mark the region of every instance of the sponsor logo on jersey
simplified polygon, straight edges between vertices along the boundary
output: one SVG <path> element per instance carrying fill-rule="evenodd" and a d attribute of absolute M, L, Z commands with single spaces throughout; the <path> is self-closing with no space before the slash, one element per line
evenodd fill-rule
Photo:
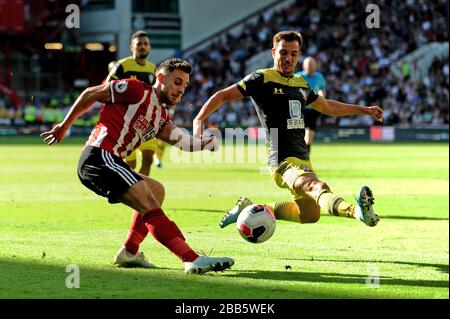
<path fill-rule="evenodd" d="M 156 135 L 156 133 L 153 127 L 150 127 L 143 135 L 143 139 L 146 141 L 153 139 Z"/>
<path fill-rule="evenodd" d="M 121 93 L 125 92 L 127 89 L 128 85 L 126 81 L 119 81 L 114 84 L 114 88 L 116 92 Z"/>
<path fill-rule="evenodd" d="M 304 129 L 305 127 L 304 120 L 301 118 L 295 118 L 293 119 L 287 119 L 287 129 Z"/>
<path fill-rule="evenodd" d="M 144 115 L 140 114 L 138 118 L 136 120 L 133 126 L 134 130 L 138 132 L 142 132 L 146 131 L 149 125 L 150 121 Z"/>
<path fill-rule="evenodd" d="M 274 90 L 273 94 L 284 94 L 283 89 L 284 88 L 274 88 Z"/>

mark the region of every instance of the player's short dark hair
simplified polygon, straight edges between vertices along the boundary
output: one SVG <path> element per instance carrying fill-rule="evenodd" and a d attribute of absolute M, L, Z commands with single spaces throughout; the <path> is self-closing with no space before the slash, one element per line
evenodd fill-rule
<path fill-rule="evenodd" d="M 169 58 L 162 62 L 158 67 L 157 72 L 161 70 L 164 74 L 168 74 L 176 70 L 180 70 L 185 72 L 190 75 L 192 72 L 192 65 L 186 60 L 178 58 Z"/>
<path fill-rule="evenodd" d="M 273 37 L 273 47 L 275 48 L 278 43 L 283 40 L 290 42 L 291 41 L 298 41 L 299 45 L 300 50 L 301 49 L 303 41 L 300 33 L 296 31 L 283 31 L 276 33 Z"/>
<path fill-rule="evenodd" d="M 130 41 L 131 42 L 135 39 L 142 37 L 146 37 L 149 38 L 148 34 L 144 31 L 140 30 L 141 31 L 138 31 L 134 33 L 133 34 Z"/>

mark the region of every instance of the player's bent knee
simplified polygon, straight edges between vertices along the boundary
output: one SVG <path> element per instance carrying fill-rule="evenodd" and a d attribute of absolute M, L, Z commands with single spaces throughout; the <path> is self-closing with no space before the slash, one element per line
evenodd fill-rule
<path fill-rule="evenodd" d="M 142 174 L 141 175 L 144 179 L 149 187 L 155 198 L 156 198 L 161 206 L 163 202 L 165 197 L 165 187 L 161 183 Z"/>
<path fill-rule="evenodd" d="M 132 185 L 120 198 L 120 201 L 125 204 L 135 209 L 141 213 L 144 213 L 152 209 L 161 207 L 158 201 L 153 194 L 150 187 L 149 187 L 144 179 Z"/>
<path fill-rule="evenodd" d="M 330 188 L 327 183 L 326 183 L 322 181 L 318 180 L 315 184 L 314 182 L 314 188 L 316 192 L 319 192 L 323 190 L 330 190 Z"/>
<path fill-rule="evenodd" d="M 324 182 L 319 180 L 318 180 L 312 185 L 311 190 L 309 193 L 310 197 L 317 201 L 320 196 L 323 192 L 331 191 L 329 186 Z"/>
<path fill-rule="evenodd" d="M 158 183 L 156 188 L 152 189 L 153 194 L 161 206 L 163 204 L 165 197 L 165 190 L 164 186 L 160 183 Z"/>
<path fill-rule="evenodd" d="M 303 192 L 308 193 L 314 191 L 317 182 L 320 182 L 315 174 L 304 174 L 299 177 L 294 184 L 294 190 L 298 192 Z"/>

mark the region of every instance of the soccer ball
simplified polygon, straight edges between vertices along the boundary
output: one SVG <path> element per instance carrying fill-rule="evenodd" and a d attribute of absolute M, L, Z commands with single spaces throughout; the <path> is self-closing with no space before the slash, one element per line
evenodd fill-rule
<path fill-rule="evenodd" d="M 237 222 L 237 229 L 240 235 L 246 240 L 252 243 L 261 243 L 268 240 L 272 236 L 274 232 L 276 227 L 276 223 L 274 214 L 266 207 L 262 205 L 249 205 L 239 214 Z"/>

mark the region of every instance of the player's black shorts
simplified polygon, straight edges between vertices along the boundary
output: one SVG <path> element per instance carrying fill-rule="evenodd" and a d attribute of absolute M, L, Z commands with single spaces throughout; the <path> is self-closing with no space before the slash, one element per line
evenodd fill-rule
<path fill-rule="evenodd" d="M 304 116 L 305 127 L 311 129 L 309 130 L 317 131 L 317 122 L 319 117 L 321 113 L 317 111 L 314 109 L 308 108 L 306 108 L 303 110 Z"/>
<path fill-rule="evenodd" d="M 129 167 L 121 158 L 98 147 L 86 146 L 83 151 L 80 157 L 78 167 L 78 176 L 82 184 L 93 191 L 97 194 L 108 198 L 109 203 L 118 203 L 120 198 L 133 184 L 144 179 Z"/>

